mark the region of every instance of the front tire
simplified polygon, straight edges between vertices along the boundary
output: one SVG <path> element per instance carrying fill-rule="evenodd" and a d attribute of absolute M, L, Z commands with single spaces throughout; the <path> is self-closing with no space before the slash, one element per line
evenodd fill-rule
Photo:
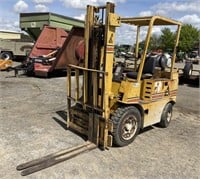
<path fill-rule="evenodd" d="M 160 127 L 164 128 L 168 127 L 169 123 L 171 122 L 172 116 L 172 111 L 173 105 L 170 103 L 166 104 L 166 105 L 163 110 L 161 117 L 161 119 L 160 124 L 159 122 Z"/>
<path fill-rule="evenodd" d="M 111 118 L 111 119 L 113 123 L 113 133 L 112 133 L 114 140 L 113 139 L 114 144 L 121 147 L 124 146 L 128 145 L 133 142 L 139 131 L 141 126 L 141 115 L 139 111 L 136 107 L 130 106 L 132 107 L 127 107 L 119 108 L 115 111 Z"/>

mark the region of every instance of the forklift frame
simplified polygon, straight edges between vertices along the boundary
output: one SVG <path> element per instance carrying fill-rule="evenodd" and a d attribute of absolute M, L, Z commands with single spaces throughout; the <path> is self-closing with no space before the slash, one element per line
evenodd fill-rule
<path fill-rule="evenodd" d="M 177 69 L 174 69 L 174 65 L 181 27 L 181 23 L 161 16 L 126 18 L 122 18 L 114 13 L 114 4 L 108 2 L 105 6 L 98 7 L 92 6 L 87 6 L 87 12 L 85 24 L 85 62 L 83 67 L 72 65 L 68 65 L 67 70 L 67 92 L 68 106 L 67 127 L 73 129 L 79 133 L 86 135 L 90 141 L 98 145 L 104 149 L 113 145 L 113 122 L 110 120 L 112 115 L 117 108 L 119 103 L 124 104 L 134 104 L 141 111 L 143 120 L 144 120 L 145 115 L 144 112 L 149 110 L 147 106 L 154 108 L 149 99 L 154 100 L 151 98 L 157 99 L 160 94 L 152 94 L 152 92 L 145 97 L 146 93 L 140 91 L 143 85 L 143 89 L 150 88 L 155 88 L 155 85 L 159 83 L 165 84 L 162 93 L 167 97 L 160 103 L 155 103 L 156 107 L 162 106 L 159 111 L 162 112 L 165 103 L 171 102 L 173 104 L 175 103 L 178 80 Z M 121 25 L 121 23 L 124 23 L 137 26 L 136 51 L 136 58 L 138 57 L 139 39 L 141 26 L 149 26 L 146 37 L 144 50 L 136 79 L 126 79 L 125 82 L 117 83 L 112 81 L 113 77 L 113 63 L 114 55 L 115 33 L 115 29 Z M 174 25 L 178 26 L 177 30 L 177 34 L 174 47 L 172 61 L 170 71 L 164 73 L 160 73 L 160 77 L 164 77 L 164 80 L 157 82 L 150 80 L 147 81 L 142 84 L 141 79 L 151 35 L 152 29 L 154 25 Z M 135 94 L 126 98 L 121 98 L 120 94 L 122 90 L 125 95 L 125 92 L 120 88 L 126 88 Z M 76 88 L 72 90 L 72 78 L 71 73 L 73 69 L 75 72 L 75 80 Z M 82 98 L 80 94 L 80 74 L 83 74 L 83 79 Z M 148 123 L 142 122 L 142 128 L 152 124 L 152 121 Z M 76 92 L 73 98 L 72 91 Z M 141 92 L 143 95 L 143 100 L 141 100 Z M 135 86 L 134 90 L 129 86 Z M 101 15 L 96 16 L 97 12 Z M 74 101 L 75 105 L 71 102 Z M 168 81 L 174 81 L 171 83 Z"/>

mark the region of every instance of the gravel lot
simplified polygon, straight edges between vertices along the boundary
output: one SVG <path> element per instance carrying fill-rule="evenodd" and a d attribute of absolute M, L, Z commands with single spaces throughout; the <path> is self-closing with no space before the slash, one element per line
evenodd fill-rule
<path fill-rule="evenodd" d="M 174 108 L 173 119 L 169 127 L 164 129 L 153 126 L 141 132 L 134 142 L 130 145 L 122 148 L 113 147 L 106 151 L 102 151 L 98 149 L 89 152 L 78 156 L 70 160 L 66 161 L 44 170 L 25 177 L 24 178 L 60 178 L 120 178 L 171 178 L 200 178 L 200 136 L 200 96 L 199 87 L 193 87 L 186 85 L 180 85 L 178 94 L 177 103 Z M 65 129 L 64 111 L 66 111 L 66 77 L 42 78 L 37 78 L 22 76 L 16 79 L 13 72 L 0 72 L 0 156 L 1 160 L 0 165 L 0 179 L 14 179 L 23 178 L 20 174 L 16 169 L 17 165 L 22 163 L 48 154 L 57 151 L 83 143 L 83 139 L 73 133 Z"/>

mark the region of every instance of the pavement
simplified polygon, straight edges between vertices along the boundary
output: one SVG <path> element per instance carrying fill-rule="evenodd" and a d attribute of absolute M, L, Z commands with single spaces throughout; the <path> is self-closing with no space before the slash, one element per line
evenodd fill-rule
<path fill-rule="evenodd" d="M 199 87 L 186 84 L 180 84 L 177 98 L 177 102 L 174 108 L 172 121 L 168 128 L 164 129 L 154 126 L 149 127 L 141 132 L 137 137 L 134 142 L 125 147 L 112 147 L 108 150 L 102 151 L 98 148 L 87 153 L 85 153 L 74 158 L 28 176 L 22 177 L 19 171 L 16 170 L 16 166 L 24 162 L 67 148 L 83 143 L 84 139 L 66 129 L 66 77 L 41 78 L 29 77 L 23 75 L 18 78 L 14 77 L 14 72 L 0 72 L 0 156 L 1 160 L 0 165 L 0 179 L 15 179 L 26 178 L 35 179 L 46 178 L 51 179 L 78 178 L 117 178 L 150 178 L 154 179 L 167 178 L 199 178 L 200 174 L 200 129 L 200 96 Z"/>

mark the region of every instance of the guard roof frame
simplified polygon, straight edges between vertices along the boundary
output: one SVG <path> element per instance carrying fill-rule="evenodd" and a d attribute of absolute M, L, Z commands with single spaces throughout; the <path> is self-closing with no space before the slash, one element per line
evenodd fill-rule
<path fill-rule="evenodd" d="M 132 25 L 141 26 L 149 26 L 150 22 L 154 21 L 153 22 L 153 24 L 156 25 L 162 25 L 160 26 L 165 25 L 163 26 L 168 25 L 181 25 L 182 23 L 178 21 L 170 19 L 171 18 L 167 18 L 162 16 L 148 16 L 144 17 L 135 17 L 125 18 L 121 18 L 121 22 L 124 23 Z"/>
<path fill-rule="evenodd" d="M 140 17 L 120 18 L 120 22 L 129 25 L 133 25 L 137 27 L 136 43 L 135 54 L 136 60 L 138 57 L 139 47 L 140 39 L 139 41 L 140 31 L 140 27 L 144 26 L 148 26 L 147 33 L 145 40 L 145 44 L 143 52 L 141 59 L 141 64 L 140 64 L 137 78 L 137 82 L 139 82 L 141 78 L 142 74 L 142 70 L 145 62 L 145 60 L 147 53 L 152 32 L 153 25 L 154 26 L 177 26 L 176 36 L 175 41 L 172 58 L 170 71 L 171 73 L 170 79 L 172 79 L 172 73 L 174 66 L 176 55 L 176 48 L 177 48 L 180 35 L 180 32 L 182 23 L 178 21 L 168 18 L 161 16 L 148 16 L 144 17 Z M 136 68 L 136 63 L 137 63 L 135 59 L 135 70 Z"/>

